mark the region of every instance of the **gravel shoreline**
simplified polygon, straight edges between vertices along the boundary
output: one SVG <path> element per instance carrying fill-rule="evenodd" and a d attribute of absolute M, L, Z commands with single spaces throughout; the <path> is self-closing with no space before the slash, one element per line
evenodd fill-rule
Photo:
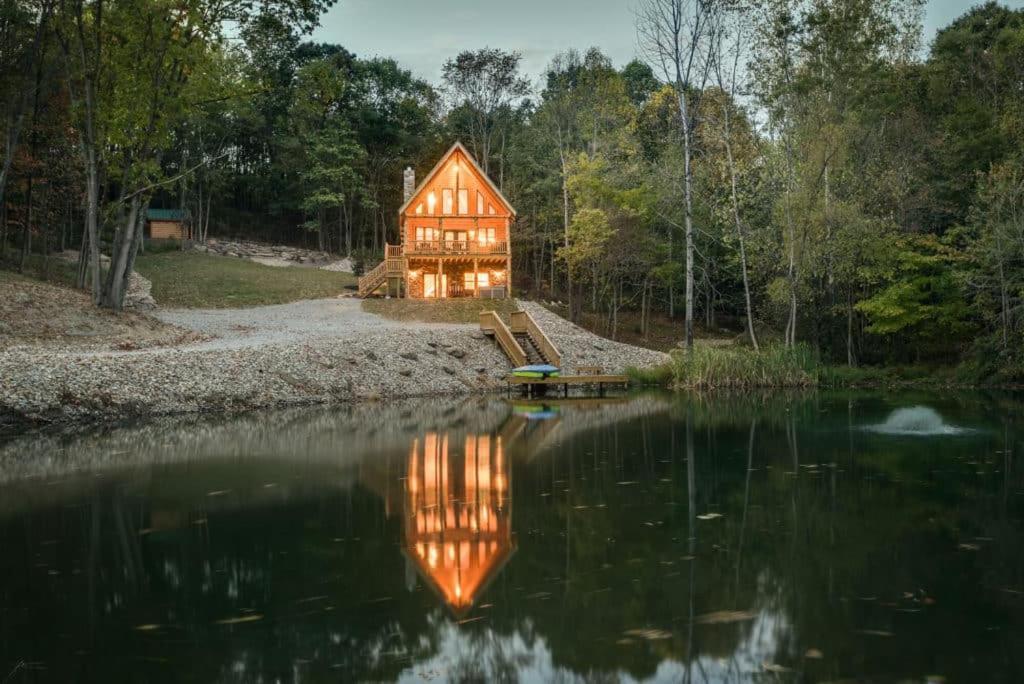
<path fill-rule="evenodd" d="M 379 326 L 368 321 L 337 332 L 337 337 L 319 337 L 298 343 L 274 341 L 242 345 L 227 341 L 130 352 L 73 352 L 42 348 L 21 347 L 0 352 L 0 430 L 15 431 L 26 426 L 54 423 L 121 420 L 129 418 L 190 413 L 246 411 L 256 409 L 427 396 L 448 396 L 488 393 L 504 389 L 509 363 L 496 344 L 471 326 L 410 324 L 407 328 L 379 319 Z M 656 365 L 668 358 L 664 354 L 609 341 L 585 331 L 534 304 L 524 303 L 563 353 L 563 366 L 571 373 L 576 365 L 601 365 L 607 373 L 621 372 L 627 367 Z"/>

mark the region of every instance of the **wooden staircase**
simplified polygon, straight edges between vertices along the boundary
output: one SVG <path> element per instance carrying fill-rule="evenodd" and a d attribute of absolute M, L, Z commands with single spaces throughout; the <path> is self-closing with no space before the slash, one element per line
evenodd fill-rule
<path fill-rule="evenodd" d="M 506 325 L 495 311 L 485 311 L 480 313 L 480 326 L 483 333 L 494 338 L 512 362 L 513 367 L 546 363 L 558 367 L 561 363 L 561 355 L 533 318 L 528 312 L 521 310 L 510 314 L 511 327 Z"/>
<path fill-rule="evenodd" d="M 385 245 L 385 259 L 358 279 L 358 296 L 364 298 L 372 294 L 383 285 L 387 283 L 389 278 L 402 278 L 406 269 L 406 261 L 400 245 Z"/>
<path fill-rule="evenodd" d="M 527 332 L 521 332 L 512 334 L 525 353 L 528 365 L 534 365 L 550 363 L 549 361 L 538 348 Z"/>

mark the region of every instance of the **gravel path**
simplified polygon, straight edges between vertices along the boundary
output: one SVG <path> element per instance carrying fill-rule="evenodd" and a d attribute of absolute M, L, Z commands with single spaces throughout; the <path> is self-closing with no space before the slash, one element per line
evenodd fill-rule
<path fill-rule="evenodd" d="M 360 337 L 366 333 L 391 329 L 430 331 L 440 330 L 469 332 L 477 328 L 471 325 L 396 322 L 361 310 L 361 300 L 353 298 L 338 298 L 300 301 L 286 304 L 239 309 L 169 309 L 154 311 L 153 315 L 164 322 L 217 338 L 188 346 L 192 349 L 213 350 L 241 349 L 270 345 L 293 344 L 330 339 L 351 339 Z"/>
<path fill-rule="evenodd" d="M 506 356 L 475 325 L 398 322 L 363 312 L 357 299 L 329 299 L 247 309 L 162 311 L 157 314 L 163 321 L 216 338 L 180 346 L 136 351 L 95 352 L 23 347 L 0 352 L 0 429 L 31 423 L 64 422 L 217 411 L 230 411 L 404 397 L 473 394 L 501 389 L 510 367 Z M 535 304 L 523 303 L 563 353 L 563 367 L 573 373 L 578 365 L 597 365 L 609 373 L 663 363 L 667 355 L 606 340 L 583 330 Z"/>

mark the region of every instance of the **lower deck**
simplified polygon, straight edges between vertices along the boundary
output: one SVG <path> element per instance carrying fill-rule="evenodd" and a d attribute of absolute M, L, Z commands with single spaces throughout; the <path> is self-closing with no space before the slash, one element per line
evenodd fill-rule
<path fill-rule="evenodd" d="M 450 258 L 408 257 L 405 276 L 406 296 L 412 298 L 438 299 L 467 297 L 472 298 L 503 298 L 508 296 L 510 264 L 508 257 L 490 257 Z"/>

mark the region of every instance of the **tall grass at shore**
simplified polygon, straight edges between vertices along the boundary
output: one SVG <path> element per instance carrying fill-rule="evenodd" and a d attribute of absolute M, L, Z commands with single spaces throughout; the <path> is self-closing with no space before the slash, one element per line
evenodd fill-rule
<path fill-rule="evenodd" d="M 771 346 L 756 352 L 748 348 L 696 346 L 690 353 L 675 351 L 669 364 L 654 369 L 630 370 L 631 379 L 640 384 L 668 386 L 673 389 L 691 389 L 710 390 L 725 389 L 742 390 L 762 388 L 796 388 L 817 386 L 819 381 L 819 364 L 812 351 L 802 345 L 791 349 L 780 346 Z"/>

